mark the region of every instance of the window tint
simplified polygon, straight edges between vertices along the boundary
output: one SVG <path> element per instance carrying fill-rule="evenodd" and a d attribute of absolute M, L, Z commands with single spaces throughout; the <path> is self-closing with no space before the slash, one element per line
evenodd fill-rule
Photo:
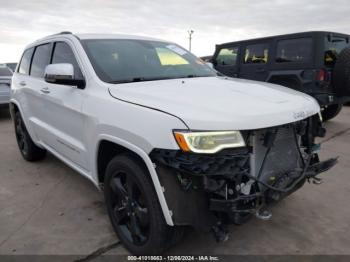
<path fill-rule="evenodd" d="M 0 66 L 0 76 L 12 76 L 13 73 L 12 72 L 8 67 L 4 66 Z"/>
<path fill-rule="evenodd" d="M 32 62 L 30 75 L 33 76 L 43 78 L 44 76 L 45 67 L 49 64 L 51 51 L 51 44 L 45 44 L 43 45 L 37 46 L 35 50 L 34 55 Z"/>
<path fill-rule="evenodd" d="M 166 48 L 155 48 L 161 65 L 184 65 L 189 64 L 187 61 L 178 54 Z"/>
<path fill-rule="evenodd" d="M 253 45 L 250 45 L 246 47 L 245 54 L 244 62 L 245 64 L 260 63 L 267 63 L 268 59 L 268 48 L 269 48 L 268 44 L 257 44 Z"/>
<path fill-rule="evenodd" d="M 97 74 L 104 82 L 117 83 L 133 82 L 192 77 L 200 77 L 215 76 L 217 73 L 207 66 L 204 62 L 185 50 L 175 44 L 163 42 L 143 40 L 121 39 L 98 39 L 94 40 L 82 40 L 83 46 Z"/>
<path fill-rule="evenodd" d="M 68 63 L 73 65 L 74 69 L 74 78 L 77 79 L 82 79 L 83 77 L 78 64 L 75 58 L 74 54 L 72 50 L 68 44 L 63 42 L 56 42 L 55 45 L 52 60 L 52 64 L 59 63 Z"/>
<path fill-rule="evenodd" d="M 310 38 L 301 38 L 297 39 L 293 39 L 285 40 L 278 41 L 277 46 L 276 58 L 276 62 L 280 63 L 289 62 L 308 62 L 311 60 L 312 54 L 312 39 Z"/>
<path fill-rule="evenodd" d="M 325 40 L 325 57 L 324 57 L 326 66 L 327 65 L 334 65 L 339 54 L 342 50 L 350 45 L 349 41 L 345 37 L 341 37 L 333 36 L 331 37 L 326 37 Z"/>
<path fill-rule="evenodd" d="M 25 51 L 22 57 L 18 71 L 18 72 L 22 74 L 27 74 L 28 76 L 29 72 L 31 59 L 34 48 L 30 48 Z"/>
<path fill-rule="evenodd" d="M 238 47 L 233 47 L 229 48 L 224 48 L 220 50 L 215 61 L 216 63 L 216 65 L 236 65 L 237 58 L 238 52 Z"/>

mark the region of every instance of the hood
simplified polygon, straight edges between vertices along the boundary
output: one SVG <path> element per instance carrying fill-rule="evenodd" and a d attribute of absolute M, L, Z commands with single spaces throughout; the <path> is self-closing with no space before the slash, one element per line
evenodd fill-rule
<path fill-rule="evenodd" d="M 303 93 L 277 85 L 261 82 L 239 79 L 220 77 L 202 77 L 198 78 L 177 79 L 141 82 L 114 85 L 110 85 L 109 91 L 112 96 L 118 99 L 167 112 L 182 119 L 191 130 L 249 130 L 270 127 L 290 123 L 306 118 L 319 112 L 320 108 L 315 99 Z"/>

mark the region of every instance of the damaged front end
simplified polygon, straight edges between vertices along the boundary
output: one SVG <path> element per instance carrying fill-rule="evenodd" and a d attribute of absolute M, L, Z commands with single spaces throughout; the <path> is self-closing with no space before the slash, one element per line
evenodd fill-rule
<path fill-rule="evenodd" d="M 262 219 L 268 219 L 272 216 L 266 207 L 299 189 L 307 181 L 311 181 L 317 184 L 322 180 L 316 176 L 332 167 L 338 162 L 336 158 L 320 162 L 317 152 L 319 145 L 315 143 L 315 137 L 322 137 L 326 134 L 317 114 L 316 115 L 307 119 L 293 123 L 275 127 L 241 132 L 245 141 L 246 147 L 230 149 L 224 149 L 214 154 L 203 154 L 184 152 L 177 150 L 154 149 L 149 156 L 156 165 L 158 175 L 161 183 L 164 187 L 164 192 L 169 208 L 173 214 L 173 220 L 176 225 L 191 225 L 203 230 L 212 229 L 218 241 L 228 239 L 224 224 L 242 224 L 254 215 Z"/>

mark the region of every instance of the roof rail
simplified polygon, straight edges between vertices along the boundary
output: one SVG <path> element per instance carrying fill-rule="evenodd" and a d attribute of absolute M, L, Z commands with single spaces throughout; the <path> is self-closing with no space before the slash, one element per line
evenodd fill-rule
<path fill-rule="evenodd" d="M 58 34 L 58 35 L 63 34 L 72 34 L 72 32 L 68 31 L 63 31 L 59 33 Z"/>
<path fill-rule="evenodd" d="M 49 35 L 43 38 L 44 40 L 46 37 L 50 37 L 59 35 L 72 34 L 72 32 L 67 31 L 63 31 L 58 33 L 50 35 Z M 41 40 L 42 39 L 38 39 L 37 41 Z"/>

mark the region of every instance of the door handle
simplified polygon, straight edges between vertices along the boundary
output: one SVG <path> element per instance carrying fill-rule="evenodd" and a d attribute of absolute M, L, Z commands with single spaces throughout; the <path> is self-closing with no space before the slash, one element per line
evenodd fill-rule
<path fill-rule="evenodd" d="M 255 71 L 256 72 L 260 73 L 261 72 L 265 72 L 267 70 L 263 68 L 260 68 Z"/>
<path fill-rule="evenodd" d="M 48 87 L 43 87 L 45 88 L 40 89 L 41 92 L 45 94 L 51 93 L 50 92 L 50 91 Z"/>
<path fill-rule="evenodd" d="M 19 85 L 24 86 L 26 86 L 26 82 L 25 81 L 21 81 L 19 84 Z"/>

